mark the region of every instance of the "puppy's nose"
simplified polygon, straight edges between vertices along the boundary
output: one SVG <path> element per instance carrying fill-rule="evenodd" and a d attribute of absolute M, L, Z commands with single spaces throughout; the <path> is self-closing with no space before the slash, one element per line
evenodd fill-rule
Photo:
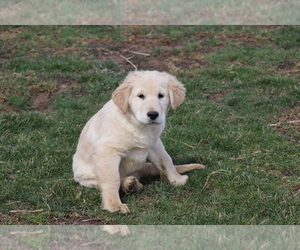
<path fill-rule="evenodd" d="M 147 115 L 150 119 L 154 121 L 159 115 L 160 114 L 156 111 L 149 111 L 147 114 Z"/>

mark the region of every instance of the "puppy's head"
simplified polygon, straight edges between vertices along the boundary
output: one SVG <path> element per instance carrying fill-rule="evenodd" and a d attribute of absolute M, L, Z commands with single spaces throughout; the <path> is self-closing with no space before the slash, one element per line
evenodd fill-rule
<path fill-rule="evenodd" d="M 123 113 L 131 112 L 140 123 L 147 124 L 159 124 L 164 122 L 167 111 L 170 106 L 175 110 L 183 101 L 185 97 L 185 88 L 175 77 L 165 72 L 151 71 L 136 71 L 129 73 L 123 82 L 112 94 L 112 99 L 116 105 L 120 108 Z"/>

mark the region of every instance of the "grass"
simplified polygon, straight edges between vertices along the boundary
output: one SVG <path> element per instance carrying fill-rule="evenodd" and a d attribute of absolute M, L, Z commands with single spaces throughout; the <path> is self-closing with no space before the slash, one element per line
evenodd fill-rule
<path fill-rule="evenodd" d="M 0 7 L 1 17 L 0 24 L 52 24 L 56 25 L 65 24 L 157 24 L 167 23 L 178 24 L 183 23 L 187 24 L 210 24 L 214 25 L 227 23 L 234 24 L 299 24 L 299 18 L 296 11 L 300 8 L 297 0 L 288 0 L 284 2 L 263 0 L 265 1 L 250 0 L 246 2 L 242 2 L 231 0 L 222 1 L 218 0 L 206 0 L 200 1 L 192 0 L 184 2 L 177 0 L 172 1 L 172 5 L 168 0 L 158 1 L 148 0 L 141 3 L 134 0 L 122 1 L 91 1 L 84 3 L 79 0 L 75 0 L 64 2 L 55 0 L 38 2 L 34 0 L 30 0 L 25 3 L 15 0 L 8 1 L 0 0 Z M 28 37 L 28 34 L 23 35 Z"/>
<path fill-rule="evenodd" d="M 277 28 L 253 26 L 129 26 L 27 26 L 23 27 L 5 26 L 0 28 L 2 55 L 0 62 L 2 70 L 0 77 L 0 200 L 0 219 L 2 224 L 81 224 L 87 221 L 91 224 L 212 225 L 299 225 L 299 173 L 299 115 L 300 105 L 298 35 L 300 27 L 286 26 Z M 186 101 L 175 111 L 170 111 L 162 139 L 167 150 L 176 164 L 196 162 L 206 165 L 206 170 L 190 171 L 188 183 L 182 187 L 173 187 L 158 178 L 144 178 L 145 189 L 140 193 L 122 196 L 123 202 L 128 203 L 132 213 L 126 215 L 109 213 L 100 209 L 100 195 L 98 190 L 82 187 L 73 181 L 71 168 L 72 160 L 80 132 L 87 120 L 109 100 L 112 92 L 133 67 L 120 57 L 117 52 L 127 57 L 140 69 L 166 70 L 176 75 L 185 85 L 188 91 Z M 148 56 L 130 53 L 125 51 L 142 52 Z"/>

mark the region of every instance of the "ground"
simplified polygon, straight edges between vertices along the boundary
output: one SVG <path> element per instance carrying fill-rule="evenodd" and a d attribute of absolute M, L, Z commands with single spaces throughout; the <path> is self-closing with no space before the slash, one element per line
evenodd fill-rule
<path fill-rule="evenodd" d="M 295 27 L 270 26 L 246 27 L 236 31 L 232 28 L 223 28 L 219 26 L 198 30 L 194 27 L 184 26 L 170 28 L 163 26 L 126 26 L 122 27 L 106 26 L 100 31 L 86 31 L 85 28 L 64 26 L 51 28 L 47 31 L 29 26 L 12 27 L 8 26 L 0 30 L 1 45 L 0 63 L 3 70 L 0 74 L 2 81 L 0 88 L 0 111 L 2 115 L 36 112 L 51 117 L 57 110 L 58 97 L 70 93 L 72 97 L 81 96 L 88 96 L 98 91 L 88 80 L 86 86 L 82 87 L 84 80 L 90 76 L 85 74 L 84 68 L 103 74 L 113 74 L 120 79 L 126 72 L 137 69 L 141 70 L 152 69 L 168 72 L 191 80 L 198 76 L 198 71 L 205 70 L 215 70 L 217 64 L 211 56 L 227 50 L 231 51 L 235 48 L 261 48 L 261 52 L 268 48 L 278 49 L 282 47 L 288 48 L 295 46 L 292 42 L 278 44 L 272 40 L 271 33 L 281 32 L 286 28 L 291 30 Z M 5 203 L 15 209 L 0 215 L 0 224 L 37 224 L 32 217 L 40 213 L 53 225 L 74 225 L 114 224 L 118 221 L 110 218 L 104 218 L 102 214 L 98 217 L 79 211 L 66 212 L 61 217 L 60 213 L 50 213 L 45 210 L 26 210 L 27 205 L 23 201 L 17 204 L 12 200 Z M 299 145 L 300 115 L 299 101 L 295 97 L 294 104 L 288 107 L 280 108 L 280 112 L 274 112 L 273 122 L 267 125 Z M 275 59 L 263 69 L 269 74 L 295 79 L 299 76 L 300 68 L 298 58 L 288 58 L 281 60 Z M 238 100 L 232 97 L 237 92 L 233 87 L 225 88 L 214 88 L 210 85 L 206 91 L 203 86 L 200 92 L 204 92 L 205 99 L 210 101 L 215 105 L 235 107 Z M 225 62 L 231 64 L 230 68 L 244 68 L 255 67 L 251 59 L 238 57 Z M 60 63 L 52 62 L 48 65 L 42 60 L 50 55 L 63 60 L 74 57 L 78 58 L 78 69 L 67 61 Z M 299 175 L 299 169 L 288 166 L 277 171 L 284 177 L 294 177 Z M 151 194 L 143 193 L 137 198 L 141 204 L 150 204 L 155 201 Z M 225 85 L 232 80 L 227 74 L 223 78 L 218 76 L 219 86 Z M 9 169 L 9 179 L 12 183 L 17 179 L 18 174 Z M 294 195 L 299 194 L 300 184 L 293 184 L 291 188 Z M 281 89 L 270 89 L 271 96 L 279 96 Z M 232 161 L 239 161 L 245 158 L 242 154 L 232 157 Z M 268 153 L 263 149 L 253 152 L 254 158 L 263 152 Z M 111 86 L 103 86 L 104 92 L 112 92 Z M 97 69 L 95 64 L 88 64 L 99 60 L 100 65 Z M 33 64 L 37 59 L 38 57 L 42 66 Z M 257 88 L 257 94 L 264 89 L 263 85 Z M 189 85 L 190 91 L 192 100 L 193 85 Z M 211 175 L 207 175 L 207 183 L 215 172 Z M 214 188 L 205 185 L 208 191 Z M 235 118 L 236 114 L 226 114 Z M 112 79 L 112 85 L 118 85 Z M 178 200 L 183 195 L 178 193 Z M 22 70 L 23 65 L 29 69 Z M 53 195 L 50 189 L 48 196 Z M 27 59 L 22 65 L 23 58 Z M 25 82 L 24 87 L 20 82 Z M 289 93 L 285 88 L 280 88 Z"/>
<path fill-rule="evenodd" d="M 129 71 L 137 69 L 145 69 L 152 68 L 161 71 L 166 71 L 175 74 L 190 68 L 204 68 L 213 67 L 203 58 L 202 54 L 212 53 L 225 46 L 227 39 L 240 46 L 255 46 L 259 47 L 268 44 L 262 41 L 262 36 L 253 37 L 251 33 L 236 34 L 229 37 L 222 34 L 213 35 L 213 32 L 209 31 L 194 33 L 188 37 L 189 41 L 200 39 L 201 45 L 191 42 L 190 46 L 185 40 L 178 40 L 162 35 L 156 35 L 151 38 L 151 32 L 148 34 L 139 34 L 143 30 L 143 26 L 128 26 L 132 30 L 125 34 L 124 41 L 117 41 L 107 37 L 103 38 L 96 38 L 82 37 L 72 45 L 67 47 L 52 48 L 52 53 L 56 55 L 68 54 L 71 55 L 80 55 L 83 60 L 90 55 L 94 55 L 101 61 L 113 62 L 117 65 L 121 71 Z M 30 102 L 31 110 L 41 111 L 51 108 L 51 99 L 55 93 L 59 93 L 67 91 L 75 87 L 77 83 L 75 79 L 70 78 L 68 79 L 58 78 L 56 86 L 49 91 L 33 90 Z M 279 122 L 272 125 L 285 134 L 285 130 L 282 125 L 285 122 L 290 122 L 289 124 L 299 130 L 300 122 L 292 122 L 300 119 L 300 113 L 298 107 L 294 110 L 287 111 L 287 114 L 278 117 Z M 273 73 L 283 73 L 291 75 L 299 74 L 300 70 L 300 64 L 286 60 L 278 63 Z M 17 29 L 9 29 L 1 33 L 0 36 L 5 39 L 11 39 L 27 31 L 25 27 Z M 217 103 L 221 102 L 228 91 L 221 92 L 212 94 L 206 97 Z M 6 50 L 1 53 L 7 59 L 12 58 L 7 54 L 13 52 L 13 49 L 8 46 Z M 14 107 L 6 102 L 2 102 L 6 109 L 16 111 Z M 281 26 L 262 26 L 267 30 L 281 29 Z M 80 45 L 85 45 L 89 49 L 83 53 Z M 212 36 L 215 43 L 215 46 L 204 45 L 212 41 Z M 195 50 L 190 53 L 185 53 L 188 49 Z M 242 62 L 235 62 L 241 65 L 247 65 Z M 37 53 L 44 53 L 43 49 Z M 172 35 L 176 37 L 176 32 Z"/>

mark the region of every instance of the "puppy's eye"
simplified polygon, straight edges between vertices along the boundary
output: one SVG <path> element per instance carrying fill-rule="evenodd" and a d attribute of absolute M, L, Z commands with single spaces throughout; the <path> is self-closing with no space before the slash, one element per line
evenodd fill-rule
<path fill-rule="evenodd" d="M 143 94 L 139 94 L 138 97 L 141 99 L 145 99 L 145 96 Z"/>
<path fill-rule="evenodd" d="M 164 95 L 160 93 L 158 96 L 159 99 L 161 99 L 165 96 Z"/>

